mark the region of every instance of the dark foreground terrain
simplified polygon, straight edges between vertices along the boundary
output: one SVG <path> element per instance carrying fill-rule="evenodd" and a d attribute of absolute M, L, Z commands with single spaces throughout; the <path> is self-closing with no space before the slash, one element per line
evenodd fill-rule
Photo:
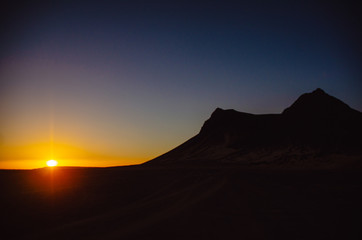
<path fill-rule="evenodd" d="M 361 231 L 362 201 L 361 170 L 247 170 L 236 166 L 180 167 L 162 167 L 134 166 L 111 168 L 66 168 L 27 170 L 0 170 L 1 239 L 362 239 Z"/>

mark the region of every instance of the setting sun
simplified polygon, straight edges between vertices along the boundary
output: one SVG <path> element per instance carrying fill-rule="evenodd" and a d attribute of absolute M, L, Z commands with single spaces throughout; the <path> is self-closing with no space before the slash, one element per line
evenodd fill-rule
<path fill-rule="evenodd" d="M 57 166 L 58 162 L 55 160 L 50 160 L 46 162 L 47 166 L 52 167 Z"/>

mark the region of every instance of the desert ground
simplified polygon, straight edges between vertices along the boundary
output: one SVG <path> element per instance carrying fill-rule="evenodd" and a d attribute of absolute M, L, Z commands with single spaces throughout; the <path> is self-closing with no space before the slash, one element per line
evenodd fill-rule
<path fill-rule="evenodd" d="M 104 168 L 80 168 L 60 167 L 29 170 L 0 170 L 1 239 L 362 239 L 361 229 L 362 204 L 361 171 L 352 169 L 338 170 L 284 170 L 246 169 L 239 166 L 138 166 Z"/>

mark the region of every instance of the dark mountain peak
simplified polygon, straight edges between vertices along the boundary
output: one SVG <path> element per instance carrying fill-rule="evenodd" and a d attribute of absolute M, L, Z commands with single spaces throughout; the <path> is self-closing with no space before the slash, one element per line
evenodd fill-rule
<path fill-rule="evenodd" d="M 217 107 L 211 115 L 211 118 L 215 118 L 216 116 L 216 118 L 222 116 L 232 115 L 234 114 L 241 113 L 233 109 L 223 109 L 218 107 L 218 109 Z"/>
<path fill-rule="evenodd" d="M 211 116 L 216 116 L 222 114 L 225 110 L 221 108 L 217 107 L 213 112 Z"/>
<path fill-rule="evenodd" d="M 320 88 L 318 88 L 312 92 L 312 94 L 317 95 L 322 95 L 326 94 L 324 90 Z"/>
<path fill-rule="evenodd" d="M 233 109 L 226 109 L 216 108 L 213 113 L 212 113 L 210 118 L 206 121 L 206 123 L 215 122 L 219 122 L 221 121 L 225 123 L 225 124 L 232 119 L 239 118 L 245 116 L 250 116 L 254 114 L 245 113 L 243 112 L 239 112 Z"/>
<path fill-rule="evenodd" d="M 236 119 L 240 120 L 240 116 L 246 115 L 250 115 L 252 114 L 248 114 L 240 112 L 239 112 L 233 109 L 227 109 L 225 110 L 220 108 L 216 108 L 209 119 L 205 122 L 200 132 L 205 132 L 205 131 L 218 129 L 221 127 L 223 128 L 228 126 L 231 122 L 235 122 Z"/>
<path fill-rule="evenodd" d="M 233 109 L 226 109 L 216 108 L 214 112 L 212 113 L 210 118 L 205 122 L 204 126 L 207 125 L 222 124 L 227 125 L 232 122 L 239 121 L 242 119 L 249 118 L 247 117 L 253 116 L 253 114 L 241 112 L 239 112 Z"/>
<path fill-rule="evenodd" d="M 335 115 L 345 114 L 349 112 L 354 111 L 346 104 L 340 100 L 332 96 L 331 96 L 321 89 L 317 87 L 317 89 L 310 93 L 306 93 L 302 95 L 288 108 L 283 111 L 283 115 L 296 115 L 300 116 L 302 115 L 307 116 L 309 115 L 320 116 L 322 115 L 327 117 Z"/>

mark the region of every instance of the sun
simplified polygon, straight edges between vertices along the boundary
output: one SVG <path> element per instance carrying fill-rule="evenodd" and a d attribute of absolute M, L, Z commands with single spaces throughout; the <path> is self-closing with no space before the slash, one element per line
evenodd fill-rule
<path fill-rule="evenodd" d="M 49 160 L 46 162 L 47 166 L 52 167 L 59 165 L 57 164 L 59 163 L 55 160 Z"/>

